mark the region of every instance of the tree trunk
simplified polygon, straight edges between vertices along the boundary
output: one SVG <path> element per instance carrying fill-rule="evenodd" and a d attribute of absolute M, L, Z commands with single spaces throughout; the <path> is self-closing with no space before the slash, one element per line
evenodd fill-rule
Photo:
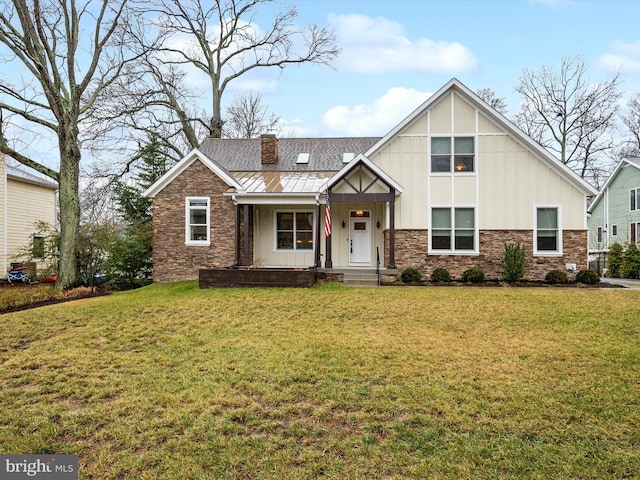
<path fill-rule="evenodd" d="M 77 242 L 79 238 L 80 228 L 79 176 L 79 167 L 81 155 L 77 143 L 77 136 L 69 132 L 61 132 L 60 145 L 61 156 L 60 160 L 59 191 L 60 213 L 60 262 L 56 287 L 60 289 L 68 289 L 78 285 Z"/>

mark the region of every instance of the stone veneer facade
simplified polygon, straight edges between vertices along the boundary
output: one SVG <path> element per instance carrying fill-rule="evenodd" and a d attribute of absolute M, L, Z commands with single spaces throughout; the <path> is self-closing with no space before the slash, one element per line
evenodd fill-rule
<path fill-rule="evenodd" d="M 236 209 L 231 198 L 222 194 L 230 188 L 219 177 L 215 175 L 201 162 L 196 161 L 153 197 L 153 221 L 154 237 L 153 244 L 154 282 L 164 282 L 197 279 L 200 268 L 215 267 L 226 267 L 234 265 L 236 252 L 235 235 Z M 210 246 L 185 246 L 185 197 L 210 197 Z"/>
<path fill-rule="evenodd" d="M 533 256 L 533 231 L 513 230 L 484 230 L 479 232 L 480 250 L 478 255 L 449 255 L 427 254 L 428 230 L 396 230 L 395 264 L 399 272 L 410 266 L 418 268 L 425 279 L 429 279 L 432 271 L 440 267 L 447 268 L 454 279 L 460 279 L 464 271 L 473 267 L 481 268 L 488 279 L 499 279 L 505 244 L 521 244 L 527 252 L 527 269 L 525 280 L 544 280 L 545 275 L 552 270 L 565 270 L 566 263 L 575 263 L 577 271 L 588 268 L 587 241 L 587 230 L 563 230 L 563 256 Z M 385 231 L 385 265 L 388 265 L 389 240 L 388 231 Z"/>

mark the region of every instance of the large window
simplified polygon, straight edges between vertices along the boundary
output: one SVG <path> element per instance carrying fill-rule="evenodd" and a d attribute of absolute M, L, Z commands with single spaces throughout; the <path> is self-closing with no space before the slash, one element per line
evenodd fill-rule
<path fill-rule="evenodd" d="M 432 208 L 432 218 L 431 249 L 445 251 L 475 251 L 475 212 L 473 208 Z"/>
<path fill-rule="evenodd" d="M 208 197 L 190 197 L 186 199 L 186 231 L 185 233 L 187 245 L 210 245 L 210 240 L 209 236 L 210 228 L 210 205 Z"/>
<path fill-rule="evenodd" d="M 276 249 L 281 250 L 306 251 L 313 250 L 313 212 L 276 212 Z"/>
<path fill-rule="evenodd" d="M 562 249 L 561 246 L 561 236 L 559 212 L 559 207 L 536 207 L 536 214 L 535 243 L 537 253 L 560 253 Z"/>
<path fill-rule="evenodd" d="M 640 188 L 638 188 L 630 190 L 630 210 L 633 211 L 640 210 Z"/>
<path fill-rule="evenodd" d="M 474 137 L 432 137 L 431 142 L 431 173 L 445 173 L 474 172 L 475 155 L 474 154 L 474 146 L 475 142 Z"/>

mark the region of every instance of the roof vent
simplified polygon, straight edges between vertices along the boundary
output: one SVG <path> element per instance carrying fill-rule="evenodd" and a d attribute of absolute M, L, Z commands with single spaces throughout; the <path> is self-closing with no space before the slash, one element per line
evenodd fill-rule
<path fill-rule="evenodd" d="M 355 153 L 343 153 L 343 163 L 348 163 L 355 158 Z"/>
<path fill-rule="evenodd" d="M 298 164 L 308 164 L 309 162 L 310 157 L 310 153 L 299 153 L 296 162 Z"/>

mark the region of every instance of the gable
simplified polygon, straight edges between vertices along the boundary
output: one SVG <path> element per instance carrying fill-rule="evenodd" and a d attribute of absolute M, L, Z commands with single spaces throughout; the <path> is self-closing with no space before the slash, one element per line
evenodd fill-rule
<path fill-rule="evenodd" d="M 634 157 L 621 159 L 616 167 L 603 186 L 601 190 L 589 207 L 589 212 L 593 212 L 596 206 L 601 203 L 605 190 L 616 196 L 624 195 L 627 199 L 629 189 L 640 187 L 640 159 Z"/>
<path fill-rule="evenodd" d="M 241 189 L 242 187 L 236 178 L 222 167 L 205 156 L 199 150 L 195 149 L 191 152 L 175 165 L 143 193 L 143 196 L 151 198 L 155 196 L 165 188 L 187 169 L 196 162 L 198 162 L 205 166 L 208 170 L 224 182 L 227 186 L 232 188 Z"/>
<path fill-rule="evenodd" d="M 377 160 L 390 144 L 402 136 L 469 135 L 498 134 L 508 135 L 543 162 L 564 181 L 572 185 L 585 195 L 593 195 L 597 193 L 595 189 L 533 140 L 507 119 L 488 105 L 474 93 L 456 79 L 452 79 L 401 122 L 369 150 L 364 154 L 385 169 Z"/>

